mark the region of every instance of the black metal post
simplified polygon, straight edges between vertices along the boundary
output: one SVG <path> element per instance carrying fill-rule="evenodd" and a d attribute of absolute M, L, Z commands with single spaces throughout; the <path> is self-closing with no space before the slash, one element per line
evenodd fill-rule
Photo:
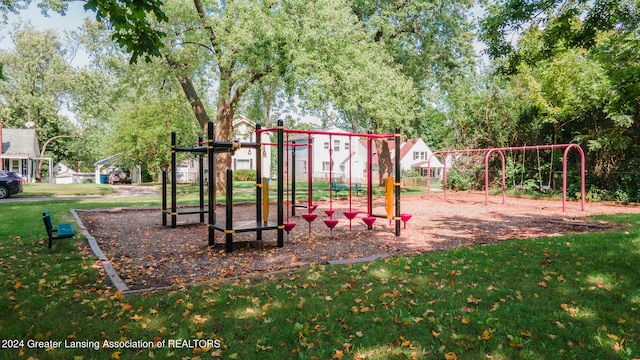
<path fill-rule="evenodd" d="M 167 218 L 166 214 L 167 206 L 167 172 L 164 168 L 161 173 L 162 179 L 162 226 L 167 226 Z"/>
<path fill-rule="evenodd" d="M 215 176 L 216 172 L 215 166 L 215 155 L 213 147 L 214 137 L 214 124 L 212 121 L 208 121 L 207 126 L 207 140 L 208 172 L 207 176 L 208 180 L 208 221 L 209 225 L 208 230 L 208 240 L 209 246 L 213 246 L 215 243 L 215 230 L 212 225 L 215 225 L 215 216 L 216 180 Z"/>
<path fill-rule="evenodd" d="M 284 243 L 284 202 L 283 200 L 284 196 L 283 192 L 284 186 L 283 180 L 284 174 L 283 168 L 284 160 L 283 152 L 284 144 L 284 124 L 282 120 L 277 121 L 277 150 L 278 154 L 277 171 L 277 180 L 278 186 L 277 191 L 278 197 L 277 225 L 278 223 L 277 238 L 277 247 L 283 247 Z"/>
<path fill-rule="evenodd" d="M 176 173 L 176 133 L 174 130 L 171 134 L 171 227 L 176 229 L 177 225 L 177 205 L 176 192 L 177 194 L 176 182 L 177 178 Z"/>
<path fill-rule="evenodd" d="M 234 234 L 233 225 L 233 171 L 230 169 L 226 169 L 226 202 L 225 206 L 226 210 L 226 215 L 225 234 L 226 244 L 225 249 L 227 253 L 233 252 L 233 232 Z"/>
<path fill-rule="evenodd" d="M 398 236 L 400 235 L 400 224 L 401 220 L 400 205 L 400 188 L 401 180 L 400 157 L 400 131 L 399 127 L 396 127 L 395 132 L 395 182 L 394 186 L 395 194 L 395 235 Z"/>
<path fill-rule="evenodd" d="M 204 175 L 204 171 L 203 154 L 198 154 L 199 172 L 199 197 L 200 219 L 201 224 L 205 221 L 204 216 L 204 181 L 203 177 Z M 199 146 L 203 141 L 203 137 L 199 135 L 198 142 Z"/>
<path fill-rule="evenodd" d="M 262 181 L 262 150 L 259 146 L 255 151 L 256 155 L 256 222 L 257 226 L 261 226 L 262 222 L 262 187 L 266 185 Z M 262 128 L 260 124 L 256 124 L 256 143 L 259 144 L 261 143 L 261 135 L 258 131 Z M 260 242 L 262 239 L 262 230 L 257 230 L 256 239 Z"/>

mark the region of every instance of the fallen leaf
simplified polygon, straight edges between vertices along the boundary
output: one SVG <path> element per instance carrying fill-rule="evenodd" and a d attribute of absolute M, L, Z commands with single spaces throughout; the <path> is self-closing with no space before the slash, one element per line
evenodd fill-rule
<path fill-rule="evenodd" d="M 342 350 L 336 350 L 333 356 L 332 355 L 332 359 L 342 360 L 342 359 L 344 355 Z"/>
<path fill-rule="evenodd" d="M 458 359 L 457 355 L 453 352 L 450 352 L 445 354 L 445 360 L 456 360 Z"/>

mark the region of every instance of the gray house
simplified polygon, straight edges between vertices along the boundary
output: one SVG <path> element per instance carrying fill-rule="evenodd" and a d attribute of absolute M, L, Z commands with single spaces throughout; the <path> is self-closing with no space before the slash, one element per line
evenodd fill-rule
<path fill-rule="evenodd" d="M 21 175 L 25 181 L 30 182 L 35 181 L 34 166 L 34 161 L 40 157 L 40 151 L 37 139 L 35 129 L 8 129 L 0 127 L 0 142 L 2 145 L 0 149 L 0 169 L 12 171 Z"/>

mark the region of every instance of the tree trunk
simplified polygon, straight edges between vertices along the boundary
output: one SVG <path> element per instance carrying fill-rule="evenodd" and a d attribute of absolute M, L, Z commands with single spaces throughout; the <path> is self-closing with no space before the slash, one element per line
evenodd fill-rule
<path fill-rule="evenodd" d="M 178 75 L 176 76 L 192 108 L 194 114 L 201 128 L 206 132 L 206 126 L 209 119 L 203 104 L 198 95 L 193 85 L 191 78 L 187 76 Z"/>
<path fill-rule="evenodd" d="M 231 99 L 226 99 L 219 102 L 216 117 L 217 121 L 215 124 L 215 141 L 232 141 L 232 124 L 234 115 L 234 111 Z M 226 169 L 231 168 L 232 160 L 231 153 L 225 152 L 217 155 L 216 162 L 216 187 L 218 192 L 224 192 L 226 184 Z"/>
<path fill-rule="evenodd" d="M 379 185 L 384 186 L 387 178 L 392 175 L 393 165 L 391 159 L 389 147 L 387 140 L 376 140 L 376 147 L 378 150 L 379 176 Z"/>

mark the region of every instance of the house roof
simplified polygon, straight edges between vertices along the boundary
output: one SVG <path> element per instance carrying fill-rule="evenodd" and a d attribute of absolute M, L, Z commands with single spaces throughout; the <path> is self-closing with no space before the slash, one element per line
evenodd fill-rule
<path fill-rule="evenodd" d="M 252 121 L 241 115 L 239 115 L 234 118 L 232 122 L 232 127 L 235 128 L 238 124 L 242 123 L 246 123 L 247 125 L 253 127 L 255 130 L 255 127 L 256 123 Z"/>
<path fill-rule="evenodd" d="M 2 128 L 2 153 L 3 157 L 15 157 L 26 158 L 33 157 L 31 158 L 40 157 L 39 148 L 36 139 L 36 134 L 34 129 L 12 129 Z"/>
<path fill-rule="evenodd" d="M 100 166 L 107 164 L 111 164 L 112 162 L 112 160 L 117 162 L 117 161 L 121 155 L 121 153 L 119 153 L 114 155 L 113 155 L 103 159 L 99 160 L 94 163 L 94 167 L 95 166 L 101 165 Z"/>

